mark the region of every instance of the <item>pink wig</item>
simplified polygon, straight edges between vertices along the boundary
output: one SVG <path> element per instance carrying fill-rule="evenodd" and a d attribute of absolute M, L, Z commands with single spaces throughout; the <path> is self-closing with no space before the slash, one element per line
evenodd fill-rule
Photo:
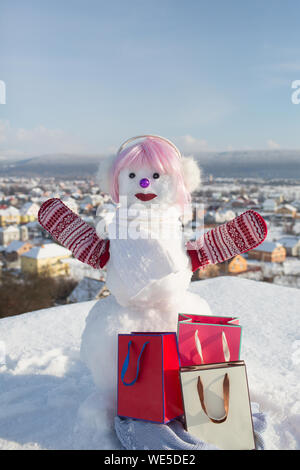
<path fill-rule="evenodd" d="M 118 179 L 120 171 L 126 168 L 137 169 L 148 165 L 152 167 L 154 171 L 161 173 L 166 173 L 171 175 L 175 178 L 177 189 L 177 202 L 181 207 L 191 202 L 191 196 L 184 183 L 182 166 L 180 158 L 173 147 L 165 141 L 154 137 L 148 137 L 141 142 L 124 149 L 117 157 L 112 168 L 110 190 L 113 199 L 117 204 L 119 201 L 119 188 Z"/>

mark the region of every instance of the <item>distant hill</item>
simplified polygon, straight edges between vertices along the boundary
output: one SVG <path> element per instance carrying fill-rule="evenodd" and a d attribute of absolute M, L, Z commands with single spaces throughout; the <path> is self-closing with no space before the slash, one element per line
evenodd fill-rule
<path fill-rule="evenodd" d="M 241 177 L 282 178 L 300 178 L 300 150 L 250 150 L 248 151 L 239 151 L 207 153 L 198 154 L 195 157 L 206 174 L 211 174 L 217 177 Z"/>
<path fill-rule="evenodd" d="M 84 155 L 62 154 L 52 154 L 48 155 L 44 155 L 21 160 L 0 160 L 0 173 L 4 175 L 17 176 L 25 176 L 29 177 L 34 176 L 42 176 L 47 177 L 51 176 L 58 177 L 67 177 L 74 178 L 91 177 L 97 170 L 101 156 L 99 155 Z"/>
<path fill-rule="evenodd" d="M 209 152 L 202 152 L 195 155 L 196 159 L 199 163 L 206 175 L 211 174 L 216 177 L 251 177 L 274 178 L 300 178 L 300 150 L 249 150 L 247 151 Z M 48 176 L 76 178 L 93 176 L 97 170 L 99 162 L 103 155 L 81 155 L 59 154 L 54 154 L 50 155 L 45 155 L 29 158 L 22 160 L 0 160 L 0 172 L 3 175 L 20 176 Z"/>

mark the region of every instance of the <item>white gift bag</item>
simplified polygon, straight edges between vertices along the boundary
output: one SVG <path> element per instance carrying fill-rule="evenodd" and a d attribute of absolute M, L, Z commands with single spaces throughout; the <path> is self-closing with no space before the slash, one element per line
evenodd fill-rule
<path fill-rule="evenodd" d="M 230 362 L 186 367 L 180 369 L 182 392 L 184 405 L 186 430 L 203 441 L 213 444 L 223 450 L 250 450 L 255 449 L 254 435 L 245 362 L 243 361 Z"/>

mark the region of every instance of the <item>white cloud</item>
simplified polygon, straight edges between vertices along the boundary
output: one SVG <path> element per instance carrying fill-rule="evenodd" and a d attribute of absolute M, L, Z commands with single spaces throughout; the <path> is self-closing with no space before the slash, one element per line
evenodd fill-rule
<path fill-rule="evenodd" d="M 267 141 L 267 145 L 269 149 L 279 149 L 280 147 L 280 145 L 272 139 L 270 139 Z"/>
<path fill-rule="evenodd" d="M 176 143 L 182 152 L 183 154 L 198 153 L 196 152 L 206 151 L 210 150 L 208 143 L 205 139 L 202 139 L 196 138 L 190 135 L 185 135 L 173 140 L 177 142 Z"/>
<path fill-rule="evenodd" d="M 60 129 L 51 129 L 41 125 L 35 127 L 30 129 L 22 128 L 13 128 L 8 120 L 0 120 L 0 157 L 9 157 L 34 156 L 53 153 L 80 153 L 86 151 L 86 147 L 81 144 L 78 140 L 78 138 L 67 133 Z"/>

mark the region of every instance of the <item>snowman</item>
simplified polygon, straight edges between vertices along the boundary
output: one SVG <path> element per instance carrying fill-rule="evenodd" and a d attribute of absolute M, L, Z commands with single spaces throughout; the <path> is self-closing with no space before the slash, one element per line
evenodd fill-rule
<path fill-rule="evenodd" d="M 114 157 L 103 160 L 99 170 L 99 181 L 101 190 L 109 193 L 116 206 L 115 214 L 107 227 L 107 233 L 103 233 L 102 225 L 95 228 L 87 224 L 58 199 L 50 199 L 41 206 L 39 213 L 39 222 L 59 243 L 72 251 L 74 257 L 96 269 L 107 268 L 106 284 L 111 295 L 96 302 L 87 318 L 81 345 L 81 357 L 90 370 L 98 390 L 99 401 L 103 407 L 102 420 L 113 425 L 113 417 L 116 413 L 117 365 L 117 348 L 118 334 L 136 331 L 176 331 L 178 312 L 212 315 L 207 301 L 189 291 L 192 272 L 209 264 L 222 262 L 259 245 L 266 237 L 266 224 L 259 214 L 250 210 L 231 221 L 205 233 L 195 241 L 186 243 L 183 233 L 182 217 L 191 203 L 191 193 L 200 186 L 200 171 L 196 162 L 190 157 L 183 157 L 172 142 L 160 136 L 146 135 L 132 138 L 125 142 Z"/>

